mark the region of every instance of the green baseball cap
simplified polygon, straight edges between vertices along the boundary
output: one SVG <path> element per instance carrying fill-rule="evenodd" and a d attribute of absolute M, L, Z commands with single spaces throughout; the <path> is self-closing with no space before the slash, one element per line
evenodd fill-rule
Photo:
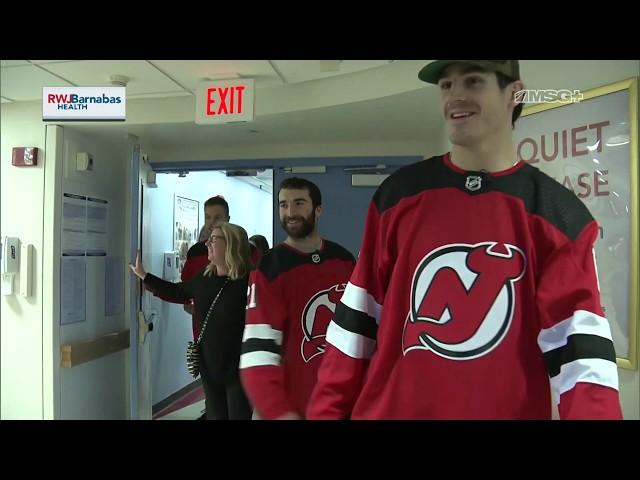
<path fill-rule="evenodd" d="M 445 68 L 452 64 L 457 63 L 467 64 L 477 66 L 488 71 L 500 72 L 512 80 L 520 80 L 519 65 L 518 60 L 437 60 L 430 63 L 421 69 L 418 75 L 419 79 L 428 83 L 437 84 Z"/>

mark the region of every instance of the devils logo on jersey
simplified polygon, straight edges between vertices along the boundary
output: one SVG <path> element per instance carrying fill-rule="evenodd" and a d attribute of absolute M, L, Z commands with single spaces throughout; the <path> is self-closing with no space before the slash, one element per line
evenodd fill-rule
<path fill-rule="evenodd" d="M 485 242 L 473 245 L 465 244 L 452 244 L 441 247 L 427 254 L 417 267 L 412 283 L 410 305 L 403 333 L 403 351 L 404 355 L 413 350 L 428 350 L 447 359 L 466 360 L 481 357 L 496 348 L 504 338 L 510 327 L 515 307 L 515 284 L 524 274 L 526 266 L 525 254 L 514 245 Z"/>
<path fill-rule="evenodd" d="M 339 301 L 346 287 L 346 284 L 338 284 L 326 290 L 323 290 L 314 295 L 307 303 L 303 311 L 301 319 L 303 334 L 303 339 L 301 345 L 301 354 L 305 362 L 308 362 L 325 351 L 325 339 L 327 328 L 335 313 L 336 305 Z"/>

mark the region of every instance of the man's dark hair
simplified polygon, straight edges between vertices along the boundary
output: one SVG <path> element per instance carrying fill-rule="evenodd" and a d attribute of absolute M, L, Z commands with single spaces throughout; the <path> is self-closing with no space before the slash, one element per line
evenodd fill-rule
<path fill-rule="evenodd" d="M 259 249 L 262 254 L 266 253 L 269 249 L 269 244 L 267 240 L 264 236 L 260 235 L 253 235 L 253 236 L 249 238 L 249 242 L 257 248 Z"/>
<path fill-rule="evenodd" d="M 229 212 L 229 206 L 225 199 L 222 196 L 219 195 L 212 197 L 207 200 L 204 205 L 204 209 L 205 208 L 218 205 L 222 206 L 225 212 L 226 217 L 228 218 L 230 217 Z"/>
<path fill-rule="evenodd" d="M 495 72 L 497 79 L 498 84 L 500 89 L 503 90 L 510 84 L 516 81 L 499 72 Z M 520 116 L 522 112 L 524 105 L 523 103 L 518 103 L 515 107 L 512 116 L 512 129 L 515 125 L 515 122 Z"/>
<path fill-rule="evenodd" d="M 279 187 L 278 194 L 283 189 L 292 189 L 307 190 L 311 199 L 313 208 L 315 209 L 318 206 L 322 205 L 321 193 L 318 187 L 312 182 L 308 180 L 298 177 L 289 177 L 282 181 Z"/>

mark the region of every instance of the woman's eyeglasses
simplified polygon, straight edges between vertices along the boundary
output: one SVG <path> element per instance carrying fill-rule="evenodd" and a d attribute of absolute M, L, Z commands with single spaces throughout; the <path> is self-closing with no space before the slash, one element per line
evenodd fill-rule
<path fill-rule="evenodd" d="M 225 241 L 225 237 L 222 235 L 211 235 L 207 241 L 206 240 L 206 245 L 209 245 L 221 240 Z"/>

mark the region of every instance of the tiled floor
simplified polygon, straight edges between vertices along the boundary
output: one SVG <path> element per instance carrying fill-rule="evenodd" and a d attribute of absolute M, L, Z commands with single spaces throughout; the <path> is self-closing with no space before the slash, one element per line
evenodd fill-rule
<path fill-rule="evenodd" d="M 154 420 L 197 420 L 204 412 L 205 407 L 204 392 L 201 387 L 199 387 L 186 394 L 161 410 L 154 416 Z M 259 416 L 254 411 L 253 420 L 260 420 Z"/>
<path fill-rule="evenodd" d="M 158 412 L 154 416 L 154 420 L 195 420 L 200 417 L 205 408 L 204 393 L 202 387 L 197 387 L 171 403 Z"/>
<path fill-rule="evenodd" d="M 164 416 L 157 418 L 157 420 L 195 420 L 200 417 L 205 407 L 204 404 L 204 399 L 196 402 L 181 409 L 172 412 Z"/>

